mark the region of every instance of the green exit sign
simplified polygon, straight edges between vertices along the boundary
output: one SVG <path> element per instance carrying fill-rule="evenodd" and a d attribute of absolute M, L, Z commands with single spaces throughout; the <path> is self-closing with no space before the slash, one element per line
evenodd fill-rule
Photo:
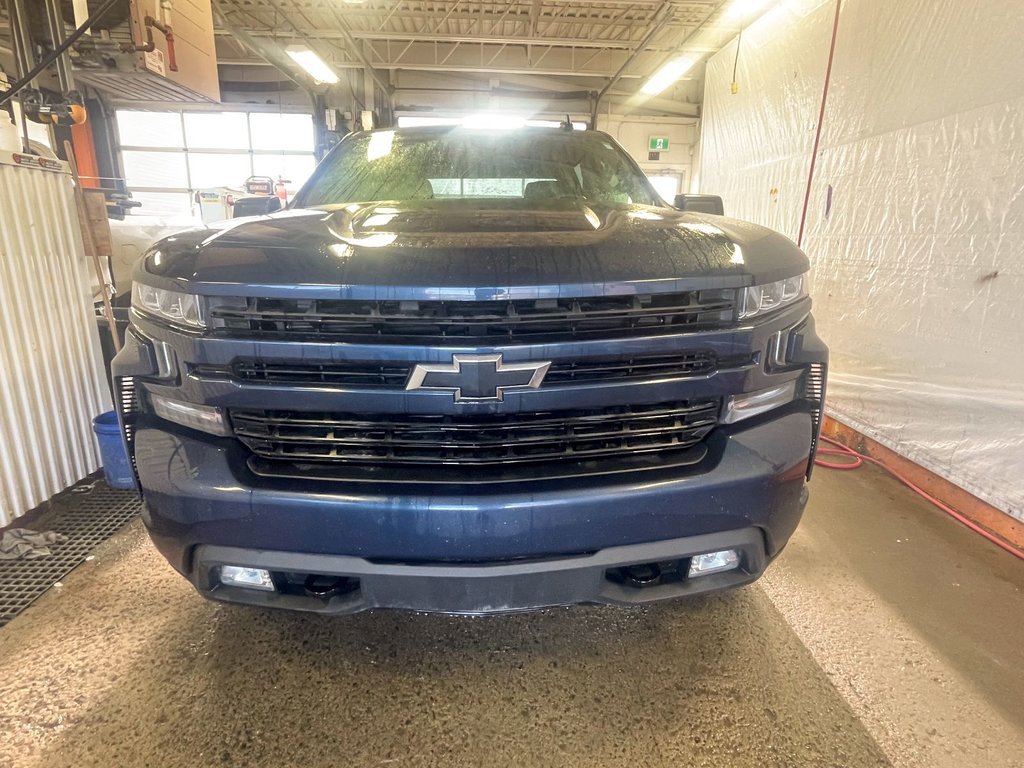
<path fill-rule="evenodd" d="M 649 138 L 649 151 L 667 151 L 669 148 L 669 139 L 666 137 L 657 137 L 653 136 Z"/>

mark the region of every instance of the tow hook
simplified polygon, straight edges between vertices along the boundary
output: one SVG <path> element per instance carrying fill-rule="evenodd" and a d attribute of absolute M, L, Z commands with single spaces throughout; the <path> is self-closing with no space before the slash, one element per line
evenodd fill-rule
<path fill-rule="evenodd" d="M 345 577 L 329 576 L 309 574 L 304 582 L 304 589 L 307 595 L 320 598 L 329 598 L 339 593 L 342 589 L 348 585 L 349 579 Z"/>
<path fill-rule="evenodd" d="M 655 563 L 647 563 L 623 567 L 621 570 L 624 580 L 629 586 L 640 588 L 655 586 L 659 584 L 661 579 L 661 568 Z"/>

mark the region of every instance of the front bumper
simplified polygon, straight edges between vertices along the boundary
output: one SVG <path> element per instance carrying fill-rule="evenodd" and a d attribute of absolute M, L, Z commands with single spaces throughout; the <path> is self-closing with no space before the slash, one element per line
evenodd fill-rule
<path fill-rule="evenodd" d="M 352 613 L 371 608 L 395 608 L 431 612 L 474 615 L 513 612 L 580 603 L 628 605 L 644 603 L 740 586 L 756 579 L 767 565 L 763 533 L 754 527 L 740 530 L 643 544 L 612 547 L 587 555 L 534 561 L 476 565 L 454 564 L 414 565 L 375 562 L 363 558 L 238 549 L 233 547 L 201 546 L 196 550 L 192 581 L 201 594 L 215 600 L 331 614 Z M 692 578 L 665 577 L 643 587 L 615 578 L 621 569 L 637 564 L 685 562 L 693 555 L 733 548 L 741 554 L 738 569 Z M 280 586 L 274 593 L 220 584 L 216 574 L 220 565 L 239 565 L 270 570 Z M 316 575 L 323 583 L 329 577 L 342 577 L 342 586 L 327 594 L 313 593 L 285 580 L 284 574 Z"/>
<path fill-rule="evenodd" d="M 709 457 L 699 466 L 608 477 L 598 485 L 556 481 L 509 489 L 435 486 L 389 489 L 369 484 L 269 484 L 248 472 L 238 441 L 198 438 L 182 432 L 143 427 L 136 435 L 136 457 L 146 501 L 144 520 L 157 547 L 207 598 L 330 612 L 349 612 L 375 606 L 462 613 L 518 610 L 579 602 L 645 602 L 747 583 L 756 579 L 793 533 L 806 502 L 805 473 L 812 430 L 810 415 L 792 406 L 731 431 L 720 427 L 709 439 Z M 221 563 L 359 579 L 359 591 L 325 600 L 223 587 L 213 569 Z M 637 591 L 609 582 L 608 571 L 619 566 L 681 559 L 703 552 L 737 547 L 743 554 L 740 570 Z"/>

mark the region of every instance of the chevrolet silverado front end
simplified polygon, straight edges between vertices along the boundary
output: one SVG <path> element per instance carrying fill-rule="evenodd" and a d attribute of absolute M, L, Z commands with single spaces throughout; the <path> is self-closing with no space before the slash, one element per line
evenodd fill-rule
<path fill-rule="evenodd" d="M 288 211 L 175 235 L 158 243 L 136 267 L 131 328 L 113 369 L 125 433 L 146 505 L 145 522 L 160 552 L 205 595 L 214 599 L 336 613 L 381 606 L 458 613 L 502 612 L 583 602 L 638 603 L 745 584 L 757 578 L 793 533 L 803 510 L 822 411 L 828 351 L 816 335 L 807 292 L 807 259 L 789 240 L 767 229 L 728 218 L 683 213 L 665 206 L 627 155 L 604 134 L 537 129 L 505 133 L 435 128 L 372 132 L 349 137 L 326 158 Z"/>

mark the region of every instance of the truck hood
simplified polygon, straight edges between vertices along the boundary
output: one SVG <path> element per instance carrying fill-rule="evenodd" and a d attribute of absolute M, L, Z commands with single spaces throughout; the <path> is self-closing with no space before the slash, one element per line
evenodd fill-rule
<path fill-rule="evenodd" d="M 431 201 L 411 203 L 377 203 L 332 209 L 292 209 L 269 216 L 228 221 L 212 227 L 180 233 L 158 242 L 137 267 L 136 279 L 199 293 L 245 295 L 409 299 L 476 299 L 646 293 L 704 288 L 730 288 L 774 281 L 806 272 L 808 259 L 790 240 L 766 228 L 729 218 L 643 206 L 589 206 L 579 201 L 565 201 L 537 210 L 527 201 L 502 201 L 500 209 L 485 200 Z"/>

